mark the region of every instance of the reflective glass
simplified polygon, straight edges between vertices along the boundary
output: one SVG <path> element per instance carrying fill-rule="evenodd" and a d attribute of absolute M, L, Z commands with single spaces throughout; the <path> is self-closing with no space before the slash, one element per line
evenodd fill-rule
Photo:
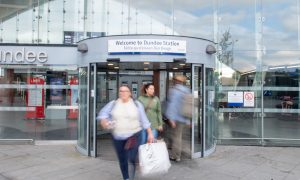
<path fill-rule="evenodd" d="M 215 85 L 214 78 L 214 70 L 211 68 L 206 68 L 205 73 L 206 80 L 205 93 L 206 95 L 205 100 L 205 146 L 205 150 L 208 150 L 212 148 L 215 144 L 216 137 L 215 128 L 216 130 L 215 122 L 216 118 L 215 99 L 215 88 L 214 83 Z"/>
<path fill-rule="evenodd" d="M 299 130 L 300 110 L 299 106 L 300 102 L 299 98 L 300 92 L 299 90 L 300 86 L 300 63 L 297 59 L 300 53 L 292 51 L 267 51 L 266 55 L 263 61 L 265 66 L 264 70 L 264 85 L 263 89 L 264 99 L 264 132 L 265 138 L 299 139 Z"/>
<path fill-rule="evenodd" d="M 16 25 L 16 20 L 17 18 L 15 17 L 13 17 L 9 19 L 4 22 L 2 26 L 3 27 L 2 36 L 3 42 L 8 43 L 16 43 L 17 36 Z"/>
<path fill-rule="evenodd" d="M 104 36 L 106 33 L 106 29 L 105 31 L 106 26 L 105 15 L 106 15 L 105 6 L 105 1 L 89 0 L 87 2 L 87 14 L 86 23 L 85 21 L 86 27 L 87 37 L 95 37 Z"/>
<path fill-rule="evenodd" d="M 203 71 L 202 66 L 197 66 L 193 67 L 193 78 L 192 76 L 193 84 L 193 93 L 194 103 L 193 124 L 194 133 L 193 135 L 194 143 L 193 141 L 194 151 L 193 153 L 202 152 L 202 148 L 203 142 L 202 143 L 203 136 L 202 132 L 203 120 L 203 111 L 202 100 L 203 102 L 202 95 L 203 97 L 202 71 Z"/>
<path fill-rule="evenodd" d="M 31 10 L 25 10 L 24 12 L 20 11 L 18 17 L 18 22 L 17 26 L 18 34 L 18 42 L 21 43 L 33 43 L 33 34 L 32 30 L 33 22 L 32 17 L 33 19 L 33 12 L 31 8 L 29 9 Z"/>
<path fill-rule="evenodd" d="M 299 15 L 300 17 L 299 6 L 300 6 L 299 1 L 291 0 L 279 0 L 274 3 L 274 0 L 262 0 L 263 20 L 263 39 L 266 50 L 272 50 L 276 49 L 281 50 L 299 50 L 299 22 L 300 24 Z"/>
<path fill-rule="evenodd" d="M 18 65 L 1 65 L 0 70 L 0 84 L 1 88 L 0 95 L 0 116 L 1 126 L 3 130 L 0 134 L 0 139 L 24 139 L 47 140 L 75 140 L 77 135 L 77 130 L 78 106 L 76 100 L 78 96 L 78 91 L 77 68 L 69 66 L 63 68 L 55 66 Z"/>
<path fill-rule="evenodd" d="M 219 64 L 219 76 L 217 84 L 219 85 L 216 99 L 218 104 L 220 115 L 219 113 L 218 131 L 219 137 L 226 139 L 237 138 L 254 139 L 254 143 L 258 141 L 256 140 L 261 137 L 261 115 L 260 117 L 261 109 L 261 74 L 255 65 L 256 59 L 256 53 L 254 52 L 235 51 L 233 57 L 233 63 L 223 64 Z M 247 101 L 245 100 L 246 94 L 250 94 L 251 100 Z"/>
<path fill-rule="evenodd" d="M 80 85 L 78 90 L 79 90 L 78 98 L 79 106 L 79 113 L 78 132 L 78 140 L 77 142 L 79 146 L 85 149 L 87 149 L 87 106 L 87 96 L 88 90 L 87 92 L 88 80 L 88 68 L 84 67 L 85 68 L 79 68 L 79 85 Z"/>
<path fill-rule="evenodd" d="M 166 0 L 162 1 L 158 0 L 131 0 L 132 4 L 131 12 L 130 13 L 131 19 L 130 24 L 131 28 L 129 34 L 166 34 L 171 35 L 173 34 L 172 30 L 173 12 L 173 5 L 174 1 L 170 0 Z"/>
<path fill-rule="evenodd" d="M 231 37 L 228 42 L 228 48 L 236 49 L 241 50 L 251 50 L 256 49 L 255 43 L 256 23 L 259 23 L 255 19 L 256 1 L 250 0 L 245 0 L 241 1 L 237 0 L 229 0 L 225 1 L 218 1 L 218 43 L 224 36 Z"/>
<path fill-rule="evenodd" d="M 209 0 L 193 1 L 190 0 L 186 1 L 178 0 L 174 0 L 174 17 L 172 17 L 174 20 L 174 34 L 177 35 L 181 35 L 188 36 L 205 38 L 211 40 L 213 40 L 214 25 L 213 14 L 213 1 Z"/>
<path fill-rule="evenodd" d="M 85 36 L 84 31 L 84 22 L 86 17 L 85 14 L 84 9 L 85 7 L 84 0 L 64 0 L 64 23 L 63 25 L 64 43 L 68 44 L 72 44 L 84 39 Z"/>
<path fill-rule="evenodd" d="M 36 94 L 42 95 L 42 89 L 34 89 L 37 87 L 34 85 L 30 85 L 29 79 L 30 81 L 31 74 L 35 74 L 36 70 L 36 66 L 26 66 L 0 65 L 0 84 L 1 88 L 0 93 L 0 116 L 1 128 L 0 139 L 34 139 L 36 130 L 39 124 L 43 124 L 44 121 L 30 118 L 32 117 L 36 117 L 35 108 L 30 106 L 37 103 L 41 105 L 41 96 L 37 100 L 33 101 L 28 101 L 29 92 L 32 99 L 36 99 Z"/>
<path fill-rule="evenodd" d="M 59 44 L 63 43 L 64 27 L 64 2 L 60 0 L 56 0 L 54 1 L 49 1 L 48 4 L 48 42 L 46 43 L 55 44 Z"/>
<path fill-rule="evenodd" d="M 48 43 L 49 39 L 49 24 L 48 26 L 49 18 L 49 13 L 48 8 L 49 10 L 49 3 L 48 5 L 47 0 L 39 0 L 38 15 L 38 17 L 37 17 L 39 29 L 38 30 L 38 36 L 39 42 L 44 44 Z"/>

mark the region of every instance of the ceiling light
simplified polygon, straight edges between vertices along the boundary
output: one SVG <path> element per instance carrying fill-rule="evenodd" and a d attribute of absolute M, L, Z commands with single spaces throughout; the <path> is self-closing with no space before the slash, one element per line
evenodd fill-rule
<path fill-rule="evenodd" d="M 287 68 L 300 68 L 300 65 L 293 65 L 291 66 L 287 66 Z"/>
<path fill-rule="evenodd" d="M 187 64 L 182 63 L 178 65 L 182 66 L 185 66 Z"/>
<path fill-rule="evenodd" d="M 172 69 L 176 70 L 179 68 L 175 67 Z"/>
<path fill-rule="evenodd" d="M 114 67 L 114 69 L 119 69 L 119 67 Z"/>
<path fill-rule="evenodd" d="M 277 66 L 279 67 L 274 67 L 268 68 L 272 70 L 277 69 L 284 69 L 286 67 L 284 66 Z"/>
<path fill-rule="evenodd" d="M 144 65 L 149 65 L 151 63 L 149 62 L 144 62 Z"/>
<path fill-rule="evenodd" d="M 106 64 L 109 66 L 113 66 L 115 64 L 111 63 Z"/>

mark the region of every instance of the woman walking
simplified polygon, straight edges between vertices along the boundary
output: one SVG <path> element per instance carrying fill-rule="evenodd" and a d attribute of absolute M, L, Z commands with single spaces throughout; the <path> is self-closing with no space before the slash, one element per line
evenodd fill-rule
<path fill-rule="evenodd" d="M 142 129 L 146 129 L 148 134 L 148 142 L 153 142 L 154 138 L 150 127 L 151 125 L 145 113 L 143 105 L 137 101 L 134 101 L 131 97 L 131 92 L 129 86 L 122 85 L 119 89 L 119 98 L 116 100 L 110 102 L 105 106 L 101 109 L 97 118 L 100 120 L 101 126 L 105 129 L 111 129 L 113 137 L 113 142 L 118 158 L 120 167 L 122 174 L 124 180 L 134 179 L 135 173 L 138 148 L 140 144 L 141 140 L 141 135 Z M 128 160 L 131 166 L 130 175 L 128 171 Z"/>
<path fill-rule="evenodd" d="M 161 104 L 159 99 L 156 95 L 155 97 L 155 89 L 153 84 L 151 83 L 150 83 L 143 86 L 142 91 L 143 95 L 138 98 L 138 99 L 144 106 L 146 114 L 148 118 L 151 123 L 151 128 L 154 138 L 157 139 L 158 137 L 158 133 L 162 131 L 163 131 L 163 125 L 161 109 Z M 141 144 L 145 144 L 147 139 L 147 135 L 145 131 L 143 131 L 142 136 L 142 140 Z"/>

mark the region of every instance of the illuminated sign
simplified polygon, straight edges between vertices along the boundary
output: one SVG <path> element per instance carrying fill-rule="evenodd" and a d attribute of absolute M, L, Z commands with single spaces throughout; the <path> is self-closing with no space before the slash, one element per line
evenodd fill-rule
<path fill-rule="evenodd" d="M 38 62 L 40 63 L 44 63 L 48 61 L 48 54 L 45 52 L 38 52 L 27 50 L 24 46 L 21 50 L 17 51 L 4 50 L 0 50 L 0 62 L 6 62 L 13 63 L 11 62 L 22 63 L 34 63 Z"/>
<path fill-rule="evenodd" d="M 151 54 L 164 55 L 185 55 L 186 53 L 186 41 L 181 40 L 177 40 L 155 39 L 117 39 L 115 40 L 108 40 L 108 52 L 110 55 L 127 54 Z"/>

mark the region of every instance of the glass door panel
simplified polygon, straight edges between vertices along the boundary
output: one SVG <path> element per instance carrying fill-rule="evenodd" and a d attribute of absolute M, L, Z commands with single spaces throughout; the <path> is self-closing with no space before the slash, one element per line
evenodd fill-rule
<path fill-rule="evenodd" d="M 202 155 L 203 144 L 202 139 L 203 139 L 202 134 L 203 130 L 202 123 L 203 117 L 202 106 L 203 108 L 202 101 L 203 92 L 202 79 L 202 65 L 193 65 L 192 68 L 192 74 L 191 78 L 192 86 L 192 92 L 194 99 L 193 103 L 194 105 L 192 121 L 192 158 L 195 158 L 203 156 Z"/>
<path fill-rule="evenodd" d="M 95 85 L 96 85 L 97 75 L 96 77 L 97 71 L 97 65 L 95 64 L 91 64 L 90 69 L 90 77 L 89 81 L 90 85 L 89 107 L 89 124 L 90 124 L 89 128 L 90 151 L 90 155 L 94 157 L 96 157 L 96 129 L 95 131 L 96 123 L 96 118 L 97 114 L 96 109 L 96 99 L 97 89 Z"/>
<path fill-rule="evenodd" d="M 78 132 L 78 136 L 77 147 L 79 151 L 83 154 L 88 154 L 87 131 L 88 127 L 87 120 L 87 115 L 88 109 L 87 105 L 88 99 L 87 101 L 88 93 L 88 68 L 86 67 L 81 67 L 83 68 L 79 68 L 79 97 L 78 95 L 79 113 Z"/>
<path fill-rule="evenodd" d="M 109 71 L 99 68 L 99 63 L 98 65 L 96 79 L 96 88 L 97 90 L 95 107 L 97 113 L 109 102 L 113 100 L 116 100 L 118 95 L 118 71 Z M 112 160 L 116 160 L 115 153 L 110 153 L 114 151 L 110 133 L 109 131 L 105 130 L 101 127 L 99 122 L 98 121 L 95 128 L 97 140 L 96 141 L 97 148 L 97 152 L 96 156 L 100 156 L 103 159 Z"/>
<path fill-rule="evenodd" d="M 206 68 L 205 73 L 205 122 L 205 143 L 204 156 L 206 156 L 213 152 L 215 149 L 216 142 L 215 139 L 215 121 L 216 117 L 215 110 L 215 96 L 214 77 L 214 72 L 212 68 Z"/>

